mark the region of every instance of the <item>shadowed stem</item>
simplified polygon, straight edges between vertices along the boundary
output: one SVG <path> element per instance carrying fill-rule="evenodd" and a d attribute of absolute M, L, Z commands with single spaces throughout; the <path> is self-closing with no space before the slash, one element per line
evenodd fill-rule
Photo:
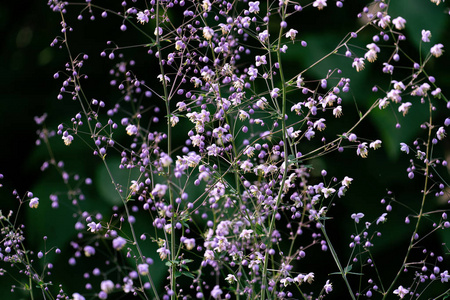
<path fill-rule="evenodd" d="M 414 241 L 418 232 L 420 223 L 422 218 L 424 214 L 423 214 L 428 187 L 428 182 L 430 167 L 430 158 L 431 154 L 430 152 L 432 129 L 433 129 L 432 120 L 432 116 L 433 106 L 430 100 L 429 103 L 429 114 L 428 133 L 428 137 L 426 147 L 425 170 L 425 175 L 424 186 L 422 192 L 423 192 L 422 201 L 415 228 L 411 236 L 411 240 L 405 255 L 403 262 L 389 288 L 385 291 L 382 299 L 384 300 L 390 292 L 394 287 L 402 272 L 403 271 L 409 257 L 410 252 L 414 246 Z"/>

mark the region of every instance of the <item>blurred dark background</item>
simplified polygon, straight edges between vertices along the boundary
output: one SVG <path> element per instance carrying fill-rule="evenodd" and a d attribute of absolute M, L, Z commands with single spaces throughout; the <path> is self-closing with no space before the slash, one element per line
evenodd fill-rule
<path fill-rule="evenodd" d="M 22 197 L 29 190 L 42 192 L 44 199 L 60 185 L 60 179 L 55 175 L 43 174 L 39 169 L 44 160 L 48 159 L 45 149 L 35 147 L 36 131 L 40 129 L 32 118 L 48 113 L 46 125 L 51 129 L 63 122 L 67 122 L 79 110 L 78 105 L 67 98 L 61 101 L 56 99 L 61 82 L 53 79 L 53 74 L 62 69 L 67 60 L 66 51 L 50 47 L 53 39 L 60 34 L 59 15 L 51 11 L 44 1 L 1 1 L 0 6 L 0 109 L 0 173 L 6 177 L 1 182 L 4 187 L 0 189 L 0 210 L 17 209 L 18 203 L 11 194 L 15 188 Z M 340 201 L 334 212 L 348 216 L 353 212 L 365 211 L 367 220 L 373 220 L 382 213 L 384 208 L 378 203 L 390 189 L 397 200 L 416 210 L 423 178 L 418 177 L 411 181 L 407 177 L 406 169 L 409 164 L 399 151 L 399 142 L 411 142 L 418 136 L 424 136 L 418 125 L 423 122 L 426 113 L 412 109 L 406 119 L 389 110 L 375 113 L 356 133 L 369 138 L 384 140 L 383 149 L 371 151 L 367 160 L 355 158 L 354 149 L 332 154 L 328 160 L 318 159 L 314 161 L 317 176 L 322 168 L 338 178 L 347 175 L 356 179 L 346 198 Z M 295 51 L 289 52 L 286 65 L 298 63 L 304 68 L 332 49 L 352 27 L 356 13 L 362 9 L 362 3 L 349 8 L 351 3 L 346 3 L 344 18 L 330 2 L 329 7 L 322 12 L 311 13 L 302 24 L 300 35 L 309 43 L 307 48 L 291 46 Z M 96 58 L 96 63 L 85 66 L 90 78 L 87 88 L 93 97 L 106 98 L 114 93 L 107 86 L 99 84 L 107 69 L 97 57 L 99 53 L 105 46 L 104 41 L 120 33 L 118 24 L 111 23 L 110 19 L 102 21 L 97 10 L 98 20 L 93 23 L 86 19 L 82 22 L 75 21 L 72 14 L 71 25 L 76 26 L 77 34 L 70 40 L 76 52 L 88 50 L 90 56 Z M 426 1 L 418 1 L 412 6 L 405 0 L 391 2 L 393 17 L 401 15 L 408 20 L 406 32 L 410 37 L 403 46 L 407 48 L 418 48 L 421 29 L 430 29 L 433 35 L 432 43 L 443 43 L 446 52 L 450 45 L 449 16 L 443 13 L 443 6 L 432 6 Z M 366 71 L 357 74 L 350 68 L 351 63 L 339 56 L 330 58 L 329 62 L 340 67 L 352 77 L 352 92 L 344 101 L 346 122 L 340 119 L 328 124 L 329 128 L 347 127 L 359 117 L 352 98 L 357 101 L 359 110 L 363 112 L 382 94 L 370 93 L 373 84 L 371 74 L 381 68 L 382 59 L 371 65 L 366 63 Z M 399 266 L 395 263 L 404 252 L 404 248 L 395 246 L 409 239 L 410 227 L 403 226 L 403 219 L 407 210 L 395 205 L 399 218 L 392 217 L 391 228 L 380 242 L 379 254 L 390 251 L 383 264 L 392 266 L 388 276 L 392 276 Z M 89 149 L 83 148 L 66 152 L 62 142 L 55 146 L 57 156 L 73 166 L 86 177 L 98 176 L 99 161 L 78 158 L 90 153 Z M 431 62 L 426 70 L 437 79 L 437 83 L 448 96 L 450 89 L 449 54 L 444 51 L 444 56 Z M 344 253 L 348 252 L 349 236 L 340 236 L 339 232 L 353 232 L 352 224 L 336 224 L 331 219 L 332 228 L 329 233 L 337 248 Z M 42 209 L 40 216 L 23 214 L 20 219 L 30 228 L 48 225 L 50 211 Z M 308 78 L 322 78 L 329 68 L 325 62 L 307 73 Z M 430 246 L 439 248 L 442 242 L 450 243 L 450 235 L 440 234 L 430 240 Z M 427 209 L 443 209 L 445 201 L 434 199 Z M 445 144 L 441 143 L 435 150 L 435 156 L 443 157 L 447 156 Z M 33 248 L 42 247 L 42 237 L 30 237 L 30 243 Z M 439 110 L 435 116 L 436 122 L 442 122 L 448 115 L 447 110 Z M 10 282 L 0 283 L 0 296 L 8 291 Z M 319 18 L 329 24 L 328 31 L 315 24 Z M 92 197 L 99 197 L 100 183 L 90 190 Z M 68 286 L 77 286 L 76 282 L 70 282 L 70 274 L 63 274 Z M 369 30 L 362 39 L 370 44 L 372 34 Z M 377 84 L 387 84 L 390 78 L 377 78 Z M 7 294 L 8 299 L 21 299 L 21 294 Z M 444 180 L 448 180 L 447 170 L 439 168 Z M 286 73 L 292 76 L 299 70 L 286 68 Z M 68 237 L 56 239 L 55 244 L 70 238 L 73 228 Z M 398 120 L 402 126 L 401 131 L 394 128 Z M 98 25 L 98 31 L 90 31 L 93 24 Z M 336 276 L 336 289 L 340 291 L 339 280 Z M 149 66 L 140 68 L 143 74 Z M 445 107 L 445 103 L 440 103 L 437 108 Z M 55 230 L 55 239 L 61 233 Z M 97 39 L 100 31 L 103 39 Z M 365 44 L 355 45 L 364 48 Z"/>

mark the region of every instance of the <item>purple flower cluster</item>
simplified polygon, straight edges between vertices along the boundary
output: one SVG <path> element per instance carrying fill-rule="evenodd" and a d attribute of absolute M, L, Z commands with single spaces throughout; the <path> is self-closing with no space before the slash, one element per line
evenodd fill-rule
<path fill-rule="evenodd" d="M 389 4 L 379 0 L 362 9 L 355 19 L 358 29 L 350 32 L 336 45 L 311 65 L 290 67 L 289 55 L 302 53 L 309 40 L 299 21 L 307 13 L 321 14 L 330 9 L 338 13 L 344 9 L 344 1 L 314 0 L 302 5 L 295 1 L 190 1 L 178 0 L 122 1 L 119 8 L 102 8 L 90 0 L 82 4 L 68 1 L 49 0 L 49 7 L 61 15 L 61 34 L 50 45 L 69 51 L 69 61 L 53 77 L 62 83 L 57 99 L 79 102 L 79 110 L 67 121 L 63 121 L 55 131 L 40 129 L 38 143 L 52 148 L 51 138 L 57 136 L 69 152 L 75 144 L 85 143 L 108 178 L 99 185 L 110 185 L 114 192 L 108 209 L 94 210 L 82 190 L 93 181 L 66 171 L 63 162 L 56 162 L 54 155 L 40 167 L 43 171 L 54 165 L 68 189 L 67 197 L 72 208 L 76 237 L 70 243 L 69 266 L 85 265 L 84 289 L 71 292 L 70 297 L 61 292 L 60 298 L 81 300 L 93 296 L 102 300 L 129 293 L 147 299 L 230 299 L 234 298 L 269 299 L 321 299 L 337 290 L 345 291 L 345 298 L 381 296 L 417 297 L 450 279 L 443 254 L 426 246 L 428 235 L 450 227 L 447 217 L 448 206 L 428 211 L 425 203 L 446 197 L 448 186 L 440 173 L 448 162 L 434 155 L 434 149 L 443 144 L 450 119 L 435 120 L 434 113 L 449 103 L 434 77 L 427 73 L 430 65 L 444 54 L 444 45 L 439 42 L 429 49 L 424 46 L 431 42 L 431 31 L 416 32 L 421 39 L 419 55 L 405 51 L 406 27 L 414 21 L 391 15 Z M 410 111 L 421 110 L 428 116 L 420 125 L 423 134 L 414 141 L 404 140 L 394 149 L 409 157 L 407 178 L 424 187 L 413 204 L 405 203 L 389 191 L 376 215 L 366 207 L 341 216 L 337 211 L 360 180 L 348 170 L 335 176 L 327 173 L 338 163 L 332 157 L 350 148 L 355 161 L 379 157 L 381 145 L 392 144 L 392 139 L 363 131 L 363 124 L 389 107 L 397 120 L 391 131 L 400 130 L 400 119 L 409 117 Z M 70 26 L 72 10 L 77 12 L 79 21 L 89 12 L 91 21 L 99 14 L 113 23 L 118 19 L 120 32 L 114 41 L 105 41 L 105 49 L 97 54 L 71 54 L 70 38 L 78 32 Z M 404 245 L 406 253 L 395 277 L 384 278 L 382 264 L 376 250 L 396 208 L 411 207 L 404 219 L 411 237 Z M 27 252 L 22 250 L 23 232 L 2 215 L 1 261 L 21 265 L 33 282 L 44 282 L 31 267 Z M 98 100 L 89 96 L 84 69 L 94 58 L 111 64 L 108 82 L 115 99 Z M 358 75 L 376 69 L 372 90 L 361 95 L 353 87 Z M 307 260 L 310 255 L 331 261 L 339 277 L 335 277 Z M 337 222 L 352 224 L 351 231 L 336 237 L 330 233 Z M 311 72 L 320 63 L 335 62 L 330 58 L 339 58 L 346 67 L 330 65 L 328 71 Z M 55 192 L 50 197 L 51 208 L 58 209 L 64 200 Z M 28 193 L 26 200 L 30 208 L 37 209 L 42 201 Z M 348 252 L 338 253 L 337 240 L 348 240 Z M 131 46 L 121 40 L 132 36 L 144 41 Z M 103 261 L 101 265 L 85 263 L 96 259 Z M 129 58 L 131 49 L 137 49 L 136 56 Z M 39 124 L 46 122 L 44 116 L 35 120 Z M 362 279 L 357 281 L 350 277 L 356 274 Z M 158 66 L 150 70 L 140 65 Z"/>

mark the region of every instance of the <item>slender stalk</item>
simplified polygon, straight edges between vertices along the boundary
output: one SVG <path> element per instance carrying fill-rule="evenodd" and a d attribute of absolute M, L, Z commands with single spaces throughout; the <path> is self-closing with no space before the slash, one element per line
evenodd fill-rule
<path fill-rule="evenodd" d="M 426 147 L 425 172 L 425 177 L 423 191 L 422 201 L 415 228 L 411 236 L 410 243 L 406 252 L 403 262 L 389 288 L 385 291 L 382 299 L 384 300 L 389 294 L 392 290 L 396 284 L 409 258 L 409 255 L 414 245 L 415 238 L 418 232 L 421 221 L 424 214 L 423 213 L 427 194 L 428 186 L 429 173 L 430 169 L 431 143 L 432 129 L 433 129 L 432 120 L 432 109 L 433 107 L 431 101 L 429 103 L 429 112 L 428 135 Z"/>

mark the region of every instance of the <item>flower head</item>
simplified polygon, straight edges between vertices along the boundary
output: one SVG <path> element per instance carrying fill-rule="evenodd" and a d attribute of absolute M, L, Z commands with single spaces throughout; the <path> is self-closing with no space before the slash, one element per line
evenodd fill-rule
<path fill-rule="evenodd" d="M 255 2 L 250 1 L 249 4 L 249 12 L 252 13 L 259 13 L 260 9 L 259 6 L 260 2 L 258 1 L 253 1 Z"/>
<path fill-rule="evenodd" d="M 294 29 L 290 29 L 285 35 L 286 38 L 291 38 L 289 39 L 294 40 L 298 31 Z"/>
<path fill-rule="evenodd" d="M 223 293 L 222 291 L 218 285 L 216 285 L 211 292 L 211 296 L 215 299 L 217 299 L 221 297 L 219 296 Z"/>
<path fill-rule="evenodd" d="M 392 22 L 397 30 L 401 30 L 405 28 L 406 20 L 403 18 L 399 16 L 400 17 L 395 18 Z"/>
<path fill-rule="evenodd" d="M 142 11 L 137 13 L 137 21 L 142 24 L 148 23 L 149 21 L 149 16 L 148 18 L 149 12 L 150 11 L 146 10 L 143 13 Z"/>
<path fill-rule="evenodd" d="M 325 285 L 324 286 L 324 290 L 327 294 L 333 290 L 332 284 L 331 284 L 330 280 L 327 280 Z"/>
<path fill-rule="evenodd" d="M 39 205 L 39 198 L 35 197 L 31 199 L 30 198 L 29 207 L 32 208 L 37 208 Z"/>
<path fill-rule="evenodd" d="M 113 248 L 117 250 L 117 251 L 122 249 L 126 244 L 127 243 L 125 239 L 119 236 L 120 237 L 115 238 L 112 242 Z"/>
<path fill-rule="evenodd" d="M 440 57 L 443 53 L 444 51 L 442 49 L 444 46 L 441 44 L 437 44 L 435 45 L 430 49 L 430 53 L 434 56 L 436 57 Z"/>
<path fill-rule="evenodd" d="M 405 295 L 407 295 L 409 293 L 409 289 L 405 288 L 404 287 L 400 285 L 393 293 L 398 295 L 401 298 L 399 299 L 403 299 Z"/>
<path fill-rule="evenodd" d="M 313 7 L 317 7 L 320 11 L 321 10 L 325 7 L 327 6 L 327 0 L 315 0 L 313 4 Z"/>
<path fill-rule="evenodd" d="M 148 274 L 149 274 L 149 265 L 145 263 L 143 264 L 138 264 L 138 270 L 139 274 L 144 276 Z"/>
<path fill-rule="evenodd" d="M 365 58 L 355 58 L 352 64 L 352 67 L 356 69 L 357 73 L 358 72 L 362 70 L 365 68 L 364 59 Z"/>
<path fill-rule="evenodd" d="M 421 35 L 422 33 L 422 41 L 425 42 L 430 42 L 431 32 L 428 30 L 422 30 Z"/>

